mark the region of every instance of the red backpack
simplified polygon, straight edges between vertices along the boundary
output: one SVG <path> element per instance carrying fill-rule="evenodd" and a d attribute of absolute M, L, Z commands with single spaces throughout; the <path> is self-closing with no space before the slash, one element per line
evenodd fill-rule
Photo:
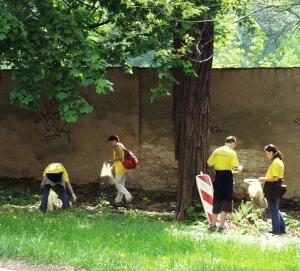
<path fill-rule="evenodd" d="M 132 152 L 124 148 L 123 150 L 124 152 L 124 161 L 122 162 L 124 167 L 127 169 L 134 169 L 136 166 L 138 162 L 138 160 L 135 154 Z"/>

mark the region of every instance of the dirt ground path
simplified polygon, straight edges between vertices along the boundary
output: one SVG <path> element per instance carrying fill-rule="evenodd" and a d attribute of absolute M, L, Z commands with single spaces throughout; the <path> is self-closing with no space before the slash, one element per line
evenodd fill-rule
<path fill-rule="evenodd" d="M 47 264 L 49 265 L 43 264 L 33 264 L 18 260 L 14 260 L 0 259 L 0 271 L 51 271 L 85 271 L 85 269 L 80 269 L 66 266 Z"/>

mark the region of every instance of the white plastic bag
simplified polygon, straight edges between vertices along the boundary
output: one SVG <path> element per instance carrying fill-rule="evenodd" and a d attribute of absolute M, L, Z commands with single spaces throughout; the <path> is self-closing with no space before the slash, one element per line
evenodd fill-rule
<path fill-rule="evenodd" d="M 56 192 L 52 189 L 50 189 L 48 199 L 47 207 L 47 211 L 53 211 L 56 206 L 58 200 L 58 196 Z"/>
<path fill-rule="evenodd" d="M 252 205 L 254 209 L 261 208 L 266 208 L 267 206 L 267 202 L 264 196 L 264 195 L 261 183 L 257 180 L 259 179 L 245 179 L 244 181 L 249 184 L 248 188 L 248 192 L 251 200 L 252 201 Z"/>
<path fill-rule="evenodd" d="M 100 181 L 104 182 L 110 185 L 114 185 L 115 183 L 115 179 L 112 173 L 112 168 L 109 163 L 103 163 L 103 164 L 100 175 Z"/>

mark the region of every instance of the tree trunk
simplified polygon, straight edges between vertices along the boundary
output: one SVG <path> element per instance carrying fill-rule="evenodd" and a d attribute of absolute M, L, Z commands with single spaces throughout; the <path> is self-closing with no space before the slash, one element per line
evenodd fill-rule
<path fill-rule="evenodd" d="M 195 177 L 200 171 L 207 172 L 208 168 L 206 162 L 210 152 L 210 87 L 212 66 L 213 44 L 213 39 L 214 31 L 212 22 L 207 22 L 199 24 L 202 30 L 201 37 L 197 37 L 198 43 L 189 57 L 194 59 L 194 70 L 198 76 L 189 76 L 184 73 L 183 69 L 178 69 L 174 71 L 174 75 L 179 84 L 173 87 L 173 121 L 175 137 L 175 156 L 179 166 L 178 174 L 177 201 L 177 219 L 183 219 L 185 216 L 185 211 L 187 206 L 192 203 L 192 196 L 196 191 Z M 179 41 L 174 40 L 175 47 Z"/>

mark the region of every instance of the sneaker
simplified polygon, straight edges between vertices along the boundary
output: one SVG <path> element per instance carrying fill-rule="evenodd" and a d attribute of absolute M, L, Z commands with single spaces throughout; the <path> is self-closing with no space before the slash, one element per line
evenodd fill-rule
<path fill-rule="evenodd" d="M 218 228 L 218 231 L 221 232 L 225 230 L 225 226 L 224 225 L 220 225 Z"/>
<path fill-rule="evenodd" d="M 269 231 L 270 234 L 275 235 L 282 235 L 286 234 L 286 231 L 281 232 L 277 232 Z"/>
<path fill-rule="evenodd" d="M 131 196 L 131 198 L 127 200 L 126 199 L 126 203 L 130 203 L 133 199 L 135 197 Z"/>
<path fill-rule="evenodd" d="M 118 202 L 115 201 L 113 205 L 117 207 L 123 206 L 122 205 L 122 201 Z"/>
<path fill-rule="evenodd" d="M 207 229 L 210 231 L 216 231 L 217 229 L 217 228 L 216 224 L 210 224 L 209 228 Z"/>

